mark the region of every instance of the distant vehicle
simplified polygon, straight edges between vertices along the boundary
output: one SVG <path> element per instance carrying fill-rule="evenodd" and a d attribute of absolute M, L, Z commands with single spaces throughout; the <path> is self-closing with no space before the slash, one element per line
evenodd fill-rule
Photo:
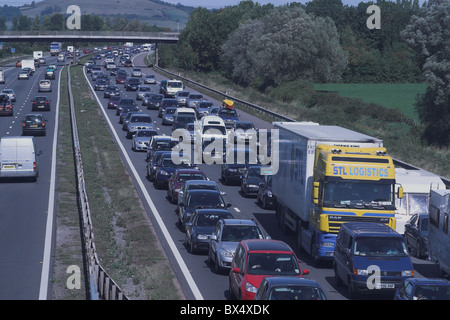
<path fill-rule="evenodd" d="M 6 94 L 7 94 L 12 102 L 15 102 L 16 100 L 16 95 L 13 89 L 4 89 L 0 92 Z"/>
<path fill-rule="evenodd" d="M 175 164 L 171 156 L 168 157 L 162 157 L 157 165 L 157 169 L 155 175 L 154 185 L 156 189 L 160 189 L 167 187 L 170 178 L 177 168 L 192 168 L 192 165 L 187 163 Z"/>
<path fill-rule="evenodd" d="M 42 111 L 40 110 L 50 111 L 50 99 L 46 96 L 35 96 L 32 101 L 32 111 Z"/>
<path fill-rule="evenodd" d="M 162 117 L 167 107 L 177 107 L 177 103 L 176 99 L 168 98 L 163 98 L 161 101 L 158 111 L 158 117 Z"/>
<path fill-rule="evenodd" d="M 254 165 L 258 164 L 257 152 L 246 146 L 240 146 L 236 145 L 232 150 L 227 150 L 226 160 L 221 166 L 221 179 L 222 183 L 226 185 L 236 183 L 241 183 L 242 177 L 245 173 L 250 165 Z"/>
<path fill-rule="evenodd" d="M 147 109 L 154 110 L 158 110 L 162 101 L 162 99 L 165 97 L 161 94 L 157 93 L 150 93 L 145 95 L 142 101 L 142 105 L 147 107 Z"/>
<path fill-rule="evenodd" d="M 204 115 L 205 116 L 209 115 L 209 110 L 210 112 L 211 107 L 213 107 L 213 102 L 209 101 L 204 101 L 205 100 L 198 102 L 198 103 L 195 108 L 196 113 L 197 115 L 197 119 L 201 119 Z"/>
<path fill-rule="evenodd" d="M 227 128 L 227 129 L 231 129 L 233 126 L 234 122 L 239 120 L 239 116 L 236 110 L 237 109 L 222 108 L 218 111 L 217 115 L 221 118 L 222 118 Z"/>
<path fill-rule="evenodd" d="M 232 297 L 236 297 L 240 300 L 253 300 L 263 278 L 269 276 L 291 276 L 300 277 L 309 274 L 309 270 L 300 268 L 299 261 L 294 252 L 287 244 L 281 241 L 268 239 L 252 239 L 248 240 L 242 240 L 239 244 L 237 248 L 231 264 L 231 270 L 229 274 L 229 292 Z"/>
<path fill-rule="evenodd" d="M 168 200 L 172 203 L 178 203 L 178 195 L 180 191 L 186 182 L 192 180 L 208 180 L 205 174 L 199 169 L 194 168 L 192 169 L 177 169 L 169 179 L 168 184 L 167 192 L 167 196 Z"/>
<path fill-rule="evenodd" d="M 199 208 L 209 208 L 224 209 L 231 206 L 231 203 L 226 203 L 222 195 L 219 191 L 209 190 L 189 190 L 185 196 L 183 202 L 179 202 L 177 207 L 178 215 L 178 223 L 179 227 L 182 231 L 186 231 L 186 224 L 189 220 L 194 211 Z"/>
<path fill-rule="evenodd" d="M 111 96 L 108 103 L 107 108 L 110 109 L 116 109 L 119 103 L 120 97 L 119 95 L 114 95 L 116 96 Z"/>
<path fill-rule="evenodd" d="M 153 136 L 150 142 L 149 149 L 148 147 L 147 154 L 147 161 L 151 159 L 153 157 L 153 153 L 157 151 L 172 151 L 173 148 L 179 143 L 178 139 L 173 138 L 170 136 L 157 135 L 159 136 Z"/>
<path fill-rule="evenodd" d="M 233 219 L 233 215 L 229 211 L 225 209 L 220 209 L 210 208 L 208 209 L 196 209 L 189 220 L 187 221 L 185 226 L 186 230 L 185 240 L 185 244 L 187 248 L 190 253 L 195 253 L 200 250 L 204 251 L 208 250 L 209 242 L 209 238 L 211 234 L 214 230 L 218 221 L 222 219 Z"/>
<path fill-rule="evenodd" d="M 186 197 L 189 191 L 192 190 L 211 190 L 220 192 L 222 196 L 226 194 L 225 192 L 221 191 L 218 185 L 215 181 L 205 179 L 201 179 L 199 180 L 187 180 L 178 192 L 178 200 L 177 205 L 181 202 L 186 202 Z"/>
<path fill-rule="evenodd" d="M 40 135 L 45 136 L 46 134 L 46 121 L 48 120 L 45 120 L 42 114 L 33 113 L 31 114 L 26 114 L 25 117 L 22 122 L 22 135 L 26 136 L 27 135 Z"/>
<path fill-rule="evenodd" d="M 234 135 L 234 142 L 237 143 L 243 143 L 241 142 L 249 143 L 252 141 L 257 139 L 257 133 L 255 125 L 250 121 L 235 121 L 232 128 Z"/>
<path fill-rule="evenodd" d="M 263 180 L 259 185 L 257 195 L 257 203 L 260 204 L 263 209 L 273 209 L 275 205 L 275 198 L 272 193 L 271 189 L 272 185 L 272 175 L 264 175 Z"/>
<path fill-rule="evenodd" d="M 154 129 L 154 125 L 150 115 L 142 113 L 138 114 L 135 114 L 130 117 L 130 120 L 127 127 L 127 138 L 130 139 L 135 135 L 138 130 L 147 129 Z"/>
<path fill-rule="evenodd" d="M 450 300 L 450 282 L 445 279 L 438 279 L 416 278 L 411 278 L 405 280 L 402 284 L 397 290 L 395 295 L 394 300 Z"/>
<path fill-rule="evenodd" d="M 100 79 L 99 79 L 95 82 L 94 89 L 96 91 L 104 91 L 109 84 L 108 81 L 102 78 Z"/>
<path fill-rule="evenodd" d="M 156 129 L 141 129 L 136 132 L 132 139 L 132 150 L 137 152 L 140 151 L 147 151 L 148 146 L 150 142 L 151 137 L 157 135 L 158 133 Z"/>
<path fill-rule="evenodd" d="M 113 96 L 120 96 L 121 93 L 120 92 L 119 88 L 115 85 L 108 85 L 104 90 L 104 98 L 109 98 Z"/>
<path fill-rule="evenodd" d="M 147 160 L 147 179 L 152 182 L 156 181 L 155 180 L 155 174 L 158 168 L 160 161 L 161 157 L 169 157 L 171 156 L 171 152 L 166 150 L 160 150 L 162 151 L 157 151 L 153 152 L 151 158 Z M 150 144 L 152 140 L 152 138 L 151 137 L 150 140 Z"/>
<path fill-rule="evenodd" d="M 22 71 L 20 72 L 19 72 L 18 76 L 18 80 L 24 79 L 28 80 L 29 78 L 29 73 L 26 71 Z"/>
<path fill-rule="evenodd" d="M 190 108 L 196 108 L 197 104 L 201 101 L 203 100 L 203 95 L 200 93 L 190 93 L 186 100 L 186 106 Z"/>
<path fill-rule="evenodd" d="M 244 197 L 257 195 L 259 187 L 259 184 L 263 182 L 264 175 L 261 174 L 261 166 L 259 165 L 252 165 L 247 168 L 246 172 L 242 175 L 241 184 L 241 193 Z"/>
<path fill-rule="evenodd" d="M 121 112 L 123 108 L 136 107 L 136 105 L 135 100 L 131 98 L 122 97 L 119 99 L 119 103 L 116 109 L 116 115 L 120 115 Z"/>
<path fill-rule="evenodd" d="M 142 77 L 143 75 L 142 70 L 139 68 L 134 68 L 132 71 L 132 77 Z"/>
<path fill-rule="evenodd" d="M 176 93 L 175 98 L 177 101 L 179 106 L 186 106 L 186 102 L 190 92 L 185 90 L 181 90 Z"/>
<path fill-rule="evenodd" d="M 137 91 L 141 83 L 140 79 L 136 78 L 130 78 L 126 81 L 125 86 L 126 91 Z"/>
<path fill-rule="evenodd" d="M 174 121 L 175 110 L 176 112 L 177 108 L 175 107 L 167 107 L 164 114 L 162 117 L 162 125 L 172 125 Z"/>
<path fill-rule="evenodd" d="M 270 237 L 265 235 L 263 231 L 255 221 L 243 219 L 225 219 L 218 222 L 217 223 L 209 239 L 208 263 L 213 269 L 215 273 L 221 273 L 225 270 L 229 270 L 231 267 L 231 262 L 237 247 L 240 241 L 246 239 L 270 239 Z"/>
<path fill-rule="evenodd" d="M 296 277 L 284 276 L 271 276 L 269 277 L 265 277 L 261 283 L 255 296 L 254 300 L 293 300 L 297 301 L 306 300 L 328 300 L 322 288 L 318 282 L 314 280 Z"/>
<path fill-rule="evenodd" d="M 14 112 L 13 105 L 11 99 L 9 95 L 5 93 L 1 93 L 0 96 L 0 115 L 13 116 Z"/>
<path fill-rule="evenodd" d="M 168 98 L 174 98 L 177 92 L 183 90 L 184 88 L 183 82 L 179 80 L 171 79 L 173 80 L 168 80 L 165 87 L 163 89 L 164 92 L 162 93 Z"/>
<path fill-rule="evenodd" d="M 148 86 L 142 85 L 141 84 L 137 90 L 136 95 L 136 100 L 138 100 L 142 101 L 144 97 L 145 94 L 151 92 L 151 88 Z"/>
<path fill-rule="evenodd" d="M 428 213 L 423 213 L 421 214 L 414 214 L 406 224 L 404 236 L 406 245 L 410 254 L 418 258 L 427 257 L 428 255 L 428 235 L 429 221 L 429 217 Z"/>
<path fill-rule="evenodd" d="M 0 178 L 30 178 L 36 182 L 39 175 L 37 156 L 41 155 L 42 151 L 36 152 L 35 148 L 34 137 L 17 137 L 11 136 L 9 137 L 2 137 L 0 141 Z"/>
<path fill-rule="evenodd" d="M 38 85 L 38 92 L 51 92 L 52 90 L 52 85 L 50 81 L 48 80 L 40 80 L 39 84 Z"/>
<path fill-rule="evenodd" d="M 58 56 L 61 51 L 61 43 L 57 42 L 52 42 L 50 45 L 50 52 L 51 56 Z"/>
<path fill-rule="evenodd" d="M 147 74 L 144 79 L 144 83 L 147 84 L 156 84 L 157 82 L 156 76 L 153 74 Z"/>

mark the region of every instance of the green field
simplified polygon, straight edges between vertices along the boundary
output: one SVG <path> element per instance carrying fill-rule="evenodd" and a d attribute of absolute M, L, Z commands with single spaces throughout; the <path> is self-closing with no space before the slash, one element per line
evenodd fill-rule
<path fill-rule="evenodd" d="M 425 92 L 427 85 L 425 84 L 394 84 L 390 83 L 374 84 L 350 84 L 345 83 L 341 84 L 315 84 L 314 86 L 315 90 L 322 91 L 329 91 L 336 92 L 342 96 L 360 99 L 365 102 L 378 104 L 388 108 L 393 108 L 401 110 L 405 115 L 413 119 L 418 120 L 418 117 L 414 107 L 416 100 L 416 96 Z"/>

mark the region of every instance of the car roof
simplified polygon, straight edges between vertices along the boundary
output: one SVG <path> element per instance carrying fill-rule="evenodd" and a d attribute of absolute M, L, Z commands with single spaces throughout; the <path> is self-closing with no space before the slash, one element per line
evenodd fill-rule
<path fill-rule="evenodd" d="M 450 281 L 446 279 L 438 278 L 410 278 L 407 280 L 416 284 L 423 285 L 427 284 L 432 285 L 441 285 L 450 286 Z"/>
<path fill-rule="evenodd" d="M 191 168 L 193 169 L 187 168 L 179 168 L 177 169 L 178 173 L 203 173 L 203 171 L 199 169 Z M 204 180 L 200 180 L 198 181 L 202 181 Z"/>
<path fill-rule="evenodd" d="M 213 212 L 219 214 L 232 214 L 227 209 L 209 208 L 199 208 L 195 209 L 195 211 L 200 214 L 205 214 Z"/>
<path fill-rule="evenodd" d="M 212 185 L 216 185 L 218 184 L 214 181 L 210 180 L 189 180 L 185 182 L 186 185 L 193 184 L 205 184 Z"/>
<path fill-rule="evenodd" d="M 272 286 L 283 285 L 298 285 L 305 286 L 320 287 L 320 285 L 316 280 L 308 279 L 300 277 L 292 276 L 268 276 L 270 277 L 265 277 L 266 281 Z"/>
<path fill-rule="evenodd" d="M 287 244 L 282 241 L 269 239 L 245 239 L 247 240 L 242 240 L 241 242 L 248 250 L 249 251 L 279 251 L 292 252 L 293 254 L 293 251 Z"/>
<path fill-rule="evenodd" d="M 395 236 L 402 237 L 400 234 L 386 225 L 381 223 L 367 222 L 349 222 L 344 224 L 340 227 L 348 230 L 352 233 L 356 235 L 371 236 Z"/>
<path fill-rule="evenodd" d="M 225 219 L 223 220 L 225 225 L 246 225 L 257 226 L 257 225 L 254 221 L 246 219 Z"/>

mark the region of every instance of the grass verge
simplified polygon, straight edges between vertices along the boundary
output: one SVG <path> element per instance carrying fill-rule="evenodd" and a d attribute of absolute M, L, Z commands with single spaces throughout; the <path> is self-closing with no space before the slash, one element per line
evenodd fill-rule
<path fill-rule="evenodd" d="M 85 80 L 81 65 L 71 68 L 71 78 L 83 166 L 97 252 L 101 265 L 130 299 L 175 300 L 184 298 L 168 259 L 163 250 L 154 232 L 153 227 L 124 164 L 121 159 L 118 149 L 110 134 L 105 121 L 97 105 Z M 74 192 L 76 188 L 75 181 L 67 183 L 68 192 Z M 54 279 L 54 283 L 62 283 L 68 276 L 61 275 Z M 61 181 L 61 192 L 58 192 L 58 203 L 63 200 L 63 181 Z M 62 169 L 58 165 L 58 170 L 66 170 L 74 176 L 74 168 L 65 168 L 65 162 Z M 71 299 L 70 295 L 59 295 L 61 299 Z M 66 123 L 61 126 L 68 130 L 71 125 Z M 57 244 L 56 255 L 62 254 Z M 62 91 L 63 95 L 68 91 L 63 85 Z"/>

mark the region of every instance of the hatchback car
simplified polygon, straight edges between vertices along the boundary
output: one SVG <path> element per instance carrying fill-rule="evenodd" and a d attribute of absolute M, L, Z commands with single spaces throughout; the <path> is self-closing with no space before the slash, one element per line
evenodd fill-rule
<path fill-rule="evenodd" d="M 186 222 L 189 220 L 195 209 L 202 208 L 211 208 L 224 209 L 231 206 L 231 203 L 226 203 L 222 195 L 219 191 L 209 190 L 189 190 L 185 196 L 185 202 L 178 202 L 178 223 L 181 230 L 184 231 L 186 230 Z"/>
<path fill-rule="evenodd" d="M 196 209 L 189 220 L 186 224 L 185 244 L 187 248 L 190 253 L 195 253 L 198 251 L 207 251 L 209 244 L 209 239 L 218 221 L 222 219 L 233 219 L 233 215 L 229 211 L 225 209 Z"/>
<path fill-rule="evenodd" d="M 415 214 L 409 219 L 405 225 L 405 229 L 404 236 L 406 245 L 410 254 L 418 258 L 428 257 L 428 235 L 429 213 L 423 213 L 421 214 Z"/>
<path fill-rule="evenodd" d="M 32 111 L 39 111 L 41 110 L 50 111 L 50 100 L 45 96 L 35 96 L 32 101 Z"/>
<path fill-rule="evenodd" d="M 51 92 L 52 90 L 52 86 L 51 81 L 47 80 L 40 80 L 39 84 L 38 85 L 38 92 Z"/>
<path fill-rule="evenodd" d="M 206 180 L 208 179 L 204 173 L 199 169 L 177 169 L 169 179 L 168 184 L 167 193 L 167 197 L 170 202 L 174 203 L 178 203 L 178 194 L 181 189 L 186 182 L 190 180 Z"/>
<path fill-rule="evenodd" d="M 263 231 L 255 221 L 244 219 L 225 219 L 218 222 L 210 237 L 208 255 L 208 263 L 213 269 L 215 273 L 220 273 L 224 270 L 229 270 L 231 267 L 231 262 L 237 247 L 240 241 L 246 239 L 270 239 L 270 237 L 265 235 Z"/>
<path fill-rule="evenodd" d="M 16 95 L 13 89 L 4 89 L 0 92 L 3 94 L 4 94 L 8 95 L 11 101 L 11 102 L 15 102 L 16 100 Z"/>
<path fill-rule="evenodd" d="M 416 278 L 411 278 L 405 280 L 397 290 L 394 299 L 397 300 L 450 300 L 450 282 L 445 279 L 438 279 Z"/>
<path fill-rule="evenodd" d="M 261 283 L 255 296 L 254 300 L 296 300 L 294 301 L 303 300 L 328 300 L 322 288 L 318 282 L 314 280 L 297 277 L 283 276 L 272 276 L 270 277 L 265 277 Z"/>
<path fill-rule="evenodd" d="M 5 93 L 1 93 L 0 96 L 0 115 L 13 116 L 14 112 L 14 110 L 12 102 L 10 98 L 10 96 Z"/>
<path fill-rule="evenodd" d="M 46 121 L 48 120 L 45 120 L 42 114 L 38 114 L 34 113 L 32 114 L 26 114 L 24 119 L 22 122 L 22 135 L 40 135 L 45 136 L 46 134 Z"/>
<path fill-rule="evenodd" d="M 239 244 L 237 248 L 231 264 L 231 270 L 229 276 L 229 293 L 231 297 L 236 297 L 240 300 L 253 300 L 263 278 L 269 276 L 290 276 L 301 277 L 310 273 L 308 269 L 302 270 L 299 262 L 293 250 L 285 243 L 279 240 L 263 239 L 251 239 L 249 240 L 242 240 Z"/>
<path fill-rule="evenodd" d="M 121 97 L 118 95 L 116 96 L 111 96 L 108 102 L 107 107 L 109 109 L 116 109 L 119 103 L 119 101 Z"/>

